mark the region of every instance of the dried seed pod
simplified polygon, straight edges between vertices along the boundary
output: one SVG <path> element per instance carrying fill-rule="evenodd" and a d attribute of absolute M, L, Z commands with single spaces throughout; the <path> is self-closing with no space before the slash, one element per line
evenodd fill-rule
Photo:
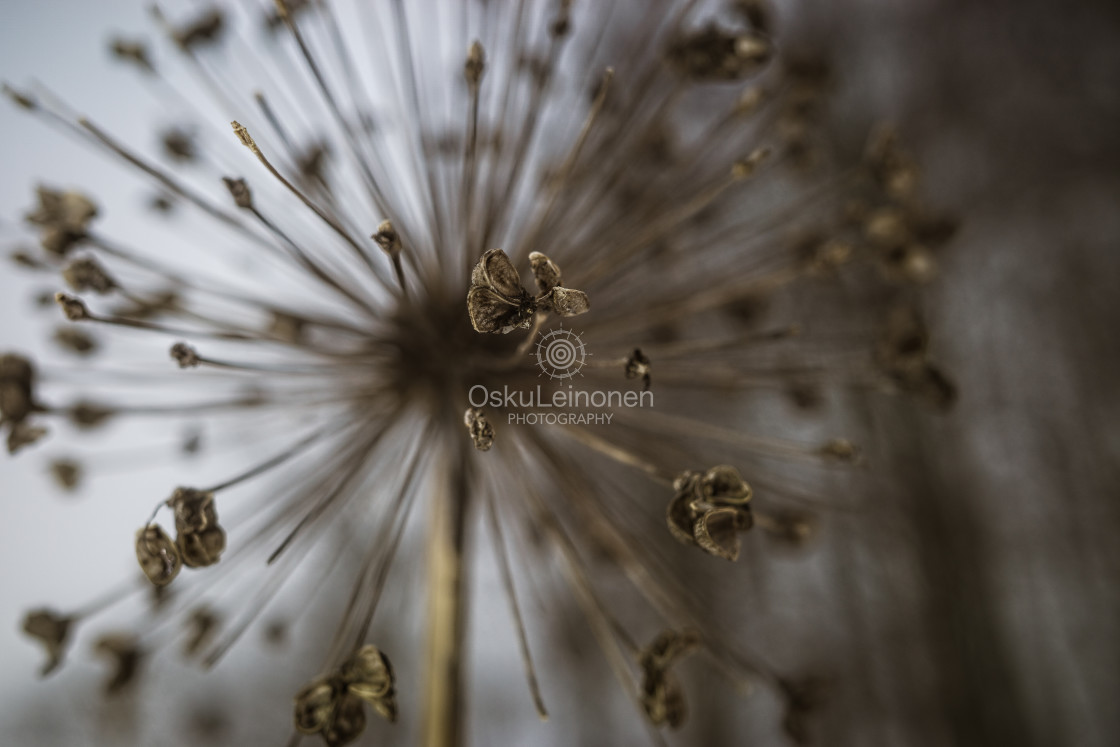
<path fill-rule="evenodd" d="M 31 425 L 27 423 L 15 423 L 11 425 L 7 441 L 7 447 L 10 454 L 15 454 L 26 446 L 32 445 L 48 434 L 48 430 L 44 427 Z"/>
<path fill-rule="evenodd" d="M 238 208 L 249 209 L 253 207 L 252 193 L 246 182 L 243 178 L 235 178 L 223 177 L 223 181 Z"/>
<path fill-rule="evenodd" d="M 139 564 L 146 577 L 156 586 L 166 586 L 178 575 L 182 566 L 182 560 L 175 544 L 159 525 L 150 524 L 136 532 L 136 553 Z"/>
<path fill-rule="evenodd" d="M 226 534 L 219 524 L 213 494 L 195 489 L 181 487 L 176 489 L 167 503 L 174 511 L 177 536 L 176 545 L 183 562 L 188 567 L 203 567 L 216 564 L 225 548 Z"/>
<path fill-rule="evenodd" d="M 489 423 L 483 410 L 472 407 L 466 410 L 464 417 L 464 423 L 468 429 L 475 447 L 480 451 L 487 451 L 492 447 L 495 434 L 493 427 Z"/>
<path fill-rule="evenodd" d="M 589 299 L 585 292 L 564 288 L 558 286 L 553 288 L 545 299 L 541 299 L 541 307 L 549 309 L 561 317 L 569 317 L 586 313 L 590 307 Z"/>
<path fill-rule="evenodd" d="M 479 86 L 485 71 L 485 54 L 484 49 L 478 41 L 473 41 L 469 49 L 468 54 L 464 67 L 464 76 L 467 83 L 472 89 Z"/>
<path fill-rule="evenodd" d="M 697 82 L 740 81 L 761 69 L 770 59 L 773 47 L 763 35 L 748 31 L 738 33 L 727 31 L 713 23 L 703 28 L 683 33 L 670 44 L 667 54 L 668 60 L 680 73 Z"/>
<path fill-rule="evenodd" d="M 88 333 L 73 326 L 67 325 L 56 328 L 53 339 L 58 346 L 76 355 L 85 356 L 91 355 L 97 351 L 98 347 L 96 339 Z"/>
<path fill-rule="evenodd" d="M 216 613 L 207 607 L 198 607 L 191 615 L 189 621 L 190 629 L 184 644 L 183 654 L 188 657 L 193 656 L 207 646 L 217 633 L 220 619 Z"/>
<path fill-rule="evenodd" d="M 516 329 L 528 329 L 538 306 L 532 296 L 522 287 L 519 275 L 506 254 L 500 249 L 491 249 L 484 254 L 472 272 L 471 286 L 467 298 L 468 310 L 473 328 L 479 333 L 507 333 Z"/>
<path fill-rule="evenodd" d="M 643 354 L 640 349 L 636 348 L 628 358 L 625 365 L 625 375 L 627 379 L 641 378 L 643 385 L 643 391 L 649 391 L 651 383 L 651 376 L 650 372 L 651 362 L 649 358 Z"/>
<path fill-rule="evenodd" d="M 133 682 L 137 676 L 142 658 L 142 653 L 134 636 L 127 634 L 108 634 L 98 639 L 94 646 L 94 650 L 109 659 L 113 670 L 104 685 L 104 691 L 108 696 L 120 692 Z"/>
<path fill-rule="evenodd" d="M 36 409 L 35 398 L 35 369 L 30 360 L 17 354 L 2 354 L 0 358 L 0 423 L 21 423 Z"/>
<path fill-rule="evenodd" d="M 85 292 L 90 291 L 102 294 L 106 294 L 113 291 L 117 286 L 113 279 L 94 257 L 83 257 L 71 261 L 62 271 L 63 278 L 74 292 Z"/>
<path fill-rule="evenodd" d="M 209 9 L 190 22 L 170 30 L 173 41 L 185 52 L 190 53 L 194 48 L 214 44 L 220 40 L 224 27 L 224 15 L 219 9 Z"/>
<path fill-rule="evenodd" d="M 78 298 L 59 292 L 54 297 L 56 302 L 60 307 L 68 320 L 73 322 L 89 320 L 92 316 L 84 302 Z"/>
<path fill-rule="evenodd" d="M 171 128 L 163 133 L 161 137 L 161 145 L 166 156 L 172 160 L 181 163 L 187 163 L 194 162 L 198 157 L 197 148 L 192 134 L 180 128 Z"/>
<path fill-rule="evenodd" d="M 750 529 L 754 523 L 749 504 L 752 490 L 733 467 L 717 466 L 704 473 L 689 471 L 680 475 L 674 482 L 675 496 L 668 506 L 667 520 L 670 531 L 680 542 L 697 546 L 711 554 L 733 561 L 738 557 L 740 548 L 738 533 Z"/>
<path fill-rule="evenodd" d="M 64 490 L 71 492 L 77 489 L 82 482 L 83 470 L 81 463 L 71 459 L 60 458 L 52 461 L 49 466 L 50 472 L 56 483 Z"/>
<path fill-rule="evenodd" d="M 401 240 L 391 221 L 385 220 L 379 224 L 377 232 L 371 236 L 374 240 L 383 251 L 391 257 L 399 255 L 403 248 Z"/>
<path fill-rule="evenodd" d="M 87 401 L 79 401 L 68 409 L 69 420 L 77 427 L 84 430 L 94 429 L 104 424 L 115 415 L 116 411 L 103 405 Z"/>
<path fill-rule="evenodd" d="M 687 716 L 687 706 L 683 689 L 673 675 L 668 670 L 674 661 L 688 654 L 699 645 L 699 637 L 691 631 L 680 632 L 669 630 L 658 635 L 639 655 L 639 664 L 642 670 L 640 700 L 652 724 L 658 727 L 666 725 L 673 729 L 680 728 Z"/>
<path fill-rule="evenodd" d="M 540 293 L 547 293 L 562 283 L 561 271 L 557 265 L 547 256 L 539 252 L 532 252 L 529 256 L 532 271 Z"/>
<path fill-rule="evenodd" d="M 349 693 L 367 702 L 384 718 L 390 722 L 396 722 L 397 710 L 394 675 L 390 662 L 383 652 L 373 645 L 366 645 L 361 648 L 340 668 L 339 677 L 346 685 Z"/>
<path fill-rule="evenodd" d="M 119 60 L 135 65 L 142 71 L 146 73 L 155 72 L 147 47 L 144 43 L 118 37 L 110 40 L 110 50 L 113 56 Z"/>
<path fill-rule="evenodd" d="M 55 670 L 62 662 L 73 622 L 73 618 L 61 615 L 49 609 L 40 609 L 29 612 L 25 617 L 23 623 L 23 629 L 26 634 L 40 641 L 45 648 L 48 658 L 40 671 L 41 676 L 45 676 Z"/>
<path fill-rule="evenodd" d="M 200 363 L 200 359 L 195 349 L 183 342 L 178 342 L 173 345 L 170 350 L 170 355 L 178 364 L 181 369 L 198 367 Z"/>
<path fill-rule="evenodd" d="M 64 192 L 41 186 L 36 189 L 39 204 L 36 209 L 24 216 L 28 222 L 41 228 L 40 243 L 48 253 L 58 256 L 63 256 L 79 243 L 85 239 L 89 225 L 98 212 L 97 206 L 89 199 L 80 193 L 70 191 Z"/>

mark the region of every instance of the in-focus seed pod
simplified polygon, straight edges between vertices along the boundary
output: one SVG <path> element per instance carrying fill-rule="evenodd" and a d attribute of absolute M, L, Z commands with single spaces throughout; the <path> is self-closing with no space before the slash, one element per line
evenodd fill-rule
<path fill-rule="evenodd" d="M 182 560 L 174 542 L 159 525 L 151 524 L 139 530 L 136 535 L 136 555 L 141 568 L 147 578 L 156 586 L 166 586 L 178 575 L 182 566 Z"/>

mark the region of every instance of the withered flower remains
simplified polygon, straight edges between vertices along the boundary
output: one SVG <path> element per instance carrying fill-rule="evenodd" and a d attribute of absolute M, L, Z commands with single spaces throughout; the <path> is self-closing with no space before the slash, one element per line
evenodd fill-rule
<path fill-rule="evenodd" d="M 105 232 L 97 218 L 116 209 L 115 195 L 41 185 L 25 222 L 42 249 L 12 254 L 19 268 L 49 280 L 63 330 L 53 338 L 81 376 L 13 352 L 0 355 L 0 411 L 10 451 L 54 448 L 42 423 L 60 420 L 99 437 L 51 463 L 61 485 L 107 479 L 99 454 L 123 420 L 146 418 L 174 430 L 185 465 L 165 477 L 171 498 L 139 494 L 125 480 L 116 492 L 135 509 L 136 523 L 98 552 L 136 556 L 139 584 L 160 599 L 134 633 L 103 636 L 96 650 L 115 665 L 107 690 L 118 692 L 143 675 L 142 662 L 169 647 L 171 622 L 190 631 L 181 649 L 211 667 L 285 595 L 344 585 L 321 670 L 301 673 L 293 705 L 294 732 L 343 746 L 363 734 L 367 705 L 388 722 L 415 720 L 431 746 L 463 742 L 468 580 L 480 553 L 493 553 L 533 706 L 542 718 L 552 679 L 537 678 L 534 632 L 566 605 L 577 604 L 639 718 L 652 731 L 685 725 L 688 652 L 734 684 L 761 683 L 805 717 L 776 672 L 697 601 L 752 543 L 804 544 L 815 526 L 813 484 L 819 470 L 862 463 L 851 440 L 804 436 L 791 414 L 820 407 L 834 386 L 909 393 L 940 407 L 952 401 L 952 383 L 933 360 L 913 288 L 935 276 L 936 252 L 952 231 L 918 199 L 918 169 L 891 133 L 877 133 L 861 163 L 837 163 L 819 135 L 830 81 L 825 60 L 784 60 L 769 9 L 756 0 L 709 4 L 680 0 L 341 3 L 277 1 L 266 11 L 240 4 L 154 13 L 174 55 L 214 98 L 188 105 L 145 151 L 132 133 L 111 133 L 43 91 L 4 89 L 15 104 L 147 178 L 162 209 L 137 221 L 161 225 L 168 246 L 149 246 L 123 228 Z M 56 668 L 73 633 L 106 605 L 29 614 L 24 629 L 48 648 L 48 671 Z M 142 41 L 116 39 L 113 56 L 162 92 L 176 92 L 184 79 L 170 58 Z M 396 653 L 415 629 L 426 630 L 424 665 Z M 425 549 L 423 594 L 415 591 L 416 545 Z M 380 604 L 408 576 L 407 604 Z M 765 420 L 745 405 L 767 398 L 777 403 Z M 301 601 L 288 624 L 315 607 Z M 286 626 L 260 621 L 275 639 Z"/>

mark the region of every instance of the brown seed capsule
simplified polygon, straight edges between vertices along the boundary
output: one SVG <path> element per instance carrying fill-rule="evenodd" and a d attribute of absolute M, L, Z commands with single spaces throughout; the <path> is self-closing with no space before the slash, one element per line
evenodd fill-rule
<path fill-rule="evenodd" d="M 294 697 L 294 726 L 300 733 L 310 735 L 319 733 L 326 728 L 332 717 L 335 708 L 336 694 L 336 689 L 328 678 L 320 678 L 313 681 L 306 686 Z"/>
<path fill-rule="evenodd" d="M 561 271 L 557 265 L 547 256 L 539 252 L 532 252 L 529 256 L 531 268 L 540 292 L 547 293 L 562 283 Z"/>
<path fill-rule="evenodd" d="M 36 408 L 34 395 L 35 383 L 35 370 L 30 360 L 22 356 L 14 354 L 1 354 L 0 359 L 0 423 L 22 423 Z"/>
<path fill-rule="evenodd" d="M 87 307 L 83 301 L 70 295 L 59 292 L 55 294 L 55 302 L 62 308 L 63 312 L 67 319 L 74 322 L 79 321 L 89 320 L 91 315 Z"/>
<path fill-rule="evenodd" d="M 180 488 L 176 489 L 167 503 L 174 511 L 177 536 L 176 545 L 183 562 L 188 567 L 203 567 L 212 565 L 218 562 L 226 544 L 226 534 L 219 524 L 213 494 L 189 488 Z"/>
<path fill-rule="evenodd" d="M 111 674 L 104 684 L 105 693 L 110 695 L 121 691 L 134 681 L 138 673 L 142 657 L 142 653 L 134 636 L 127 634 L 111 634 L 100 637 L 94 646 L 94 650 L 110 660 L 112 668 Z"/>
<path fill-rule="evenodd" d="M 239 208 L 246 209 L 252 208 L 253 204 L 251 191 L 244 179 L 240 178 L 235 179 L 227 177 L 223 177 L 223 181 L 231 195 L 235 203 Z"/>
<path fill-rule="evenodd" d="M 485 71 L 485 53 L 483 47 L 478 41 L 474 41 L 470 46 L 466 62 L 464 66 L 464 74 L 467 84 L 473 89 L 479 85 Z"/>
<path fill-rule="evenodd" d="M 185 52 L 190 52 L 193 48 L 213 44 L 220 40 L 224 25 L 224 17 L 221 11 L 213 8 L 203 13 L 192 21 L 171 31 L 172 40 Z"/>
<path fill-rule="evenodd" d="M 48 253 L 58 256 L 64 255 L 72 248 L 85 239 L 89 225 L 98 212 L 96 205 L 82 194 L 75 192 L 64 192 L 40 186 L 36 189 L 39 204 L 36 209 L 24 216 L 28 222 L 41 228 L 40 243 Z"/>
<path fill-rule="evenodd" d="M 195 349 L 183 342 L 178 342 L 173 345 L 170 350 L 170 355 L 178 364 L 181 369 L 198 367 L 200 363 L 200 359 Z"/>
<path fill-rule="evenodd" d="M 565 288 L 557 286 L 552 289 L 546 298 L 540 301 L 542 308 L 546 308 L 562 317 L 569 317 L 586 313 L 590 308 L 589 298 L 584 292 Z"/>
<path fill-rule="evenodd" d="M 650 372 L 651 362 L 649 358 L 643 354 L 641 350 L 636 348 L 627 360 L 625 366 L 625 375 L 627 379 L 641 378 L 643 385 L 643 391 L 649 391 L 651 383 L 651 376 Z"/>
<path fill-rule="evenodd" d="M 141 42 L 119 38 L 111 39 L 110 48 L 112 55 L 122 61 L 134 64 L 141 70 L 146 73 L 154 72 L 154 67 L 151 62 L 146 45 Z"/>
<path fill-rule="evenodd" d="M 203 649 L 216 635 L 220 621 L 218 615 L 212 610 L 207 607 L 198 607 L 191 615 L 189 622 L 190 629 L 184 644 L 183 654 L 188 657 L 193 656 Z"/>
<path fill-rule="evenodd" d="M 115 410 L 99 404 L 87 401 L 81 401 L 68 408 L 69 420 L 77 427 L 84 430 L 97 428 L 105 423 L 116 414 Z"/>
<path fill-rule="evenodd" d="M 83 257 L 71 261 L 62 271 L 63 278 L 74 292 L 85 292 L 90 291 L 103 294 L 113 291 L 117 286 L 113 279 L 95 258 L 89 257 Z"/>
<path fill-rule="evenodd" d="M 60 458 L 52 461 L 49 466 L 51 474 L 61 489 L 68 491 L 75 491 L 82 482 L 83 473 L 82 464 L 71 459 Z"/>
<path fill-rule="evenodd" d="M 377 232 L 371 236 L 381 249 L 387 254 L 391 256 L 399 255 L 402 250 L 402 243 L 390 220 L 386 220 L 379 224 Z"/>
<path fill-rule="evenodd" d="M 176 545 L 161 527 L 153 523 L 137 531 L 136 538 L 136 553 L 139 564 L 146 577 L 156 586 L 167 586 L 181 571 L 182 561 Z"/>
<path fill-rule="evenodd" d="M 642 670 L 640 700 L 651 722 L 658 727 L 666 725 L 673 729 L 680 728 L 687 716 L 687 707 L 683 690 L 676 678 L 668 672 L 669 667 L 678 659 L 686 655 L 696 648 L 699 642 L 698 636 L 690 631 L 679 632 L 671 630 L 662 633 L 639 654 L 639 664 Z"/>
<path fill-rule="evenodd" d="M 506 254 L 500 249 L 491 249 L 484 254 L 473 270 L 471 284 L 467 298 L 468 310 L 473 328 L 479 333 L 507 333 L 515 329 L 528 329 L 538 306 L 532 296 L 522 287 L 519 275 Z"/>
<path fill-rule="evenodd" d="M 771 45 L 765 37 L 752 32 L 735 33 L 724 30 L 713 23 L 702 29 L 683 33 L 671 43 L 667 54 L 669 62 L 682 74 L 698 82 L 711 82 L 740 80 L 758 71 L 769 61 L 772 51 Z"/>
<path fill-rule="evenodd" d="M 53 339 L 58 346 L 76 355 L 85 356 L 91 355 L 97 351 L 98 347 L 97 340 L 90 334 L 73 326 L 66 325 L 56 328 Z"/>
<path fill-rule="evenodd" d="M 170 159 L 179 163 L 189 163 L 194 161 L 199 157 L 193 136 L 188 132 L 179 128 L 173 128 L 164 132 L 161 137 L 161 142 L 164 152 Z"/>
<path fill-rule="evenodd" d="M 489 423 L 483 411 L 478 408 L 471 407 L 466 410 L 464 417 L 464 423 L 468 429 L 475 447 L 480 451 L 487 451 L 492 447 L 495 434 L 494 429 Z"/>
<path fill-rule="evenodd" d="M 23 623 L 23 629 L 26 634 L 40 641 L 45 648 L 48 658 L 40 671 L 41 676 L 45 676 L 55 670 L 62 662 L 73 620 L 48 609 L 40 609 L 29 612 L 25 617 Z"/>
<path fill-rule="evenodd" d="M 384 718 L 390 722 L 396 722 L 397 710 L 394 675 L 390 662 L 383 652 L 373 645 L 366 645 L 361 648 L 340 668 L 339 677 L 346 685 L 349 693 L 369 703 Z"/>
<path fill-rule="evenodd" d="M 689 471 L 680 475 L 673 484 L 677 492 L 667 509 L 667 524 L 673 536 L 683 543 L 697 546 L 711 554 L 733 561 L 738 557 L 740 548 L 738 533 L 750 529 L 754 523 L 749 504 L 752 490 L 733 467 L 717 466 L 704 473 Z"/>
<path fill-rule="evenodd" d="M 11 425 L 7 441 L 7 447 L 10 454 L 15 454 L 26 446 L 32 445 L 48 434 L 48 430 L 44 427 L 31 425 L 27 423 L 15 423 Z"/>

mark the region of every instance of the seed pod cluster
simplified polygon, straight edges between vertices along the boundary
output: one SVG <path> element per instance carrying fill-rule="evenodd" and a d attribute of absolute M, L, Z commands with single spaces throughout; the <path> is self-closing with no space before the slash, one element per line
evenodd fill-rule
<path fill-rule="evenodd" d="M 671 534 L 683 543 L 694 545 L 713 555 L 732 561 L 737 559 L 740 548 L 738 533 L 750 529 L 754 522 L 749 503 L 753 491 L 732 466 L 716 466 L 706 472 L 685 471 L 674 482 L 675 496 L 668 506 L 667 521 Z"/>
<path fill-rule="evenodd" d="M 397 716 L 394 675 L 387 657 L 373 645 L 365 645 L 356 652 L 333 673 L 313 680 L 296 695 L 294 706 L 294 726 L 301 734 L 320 735 L 329 747 L 337 747 L 354 741 L 364 730 L 366 721 L 363 702 L 368 703 L 386 720 L 394 722 Z"/>

